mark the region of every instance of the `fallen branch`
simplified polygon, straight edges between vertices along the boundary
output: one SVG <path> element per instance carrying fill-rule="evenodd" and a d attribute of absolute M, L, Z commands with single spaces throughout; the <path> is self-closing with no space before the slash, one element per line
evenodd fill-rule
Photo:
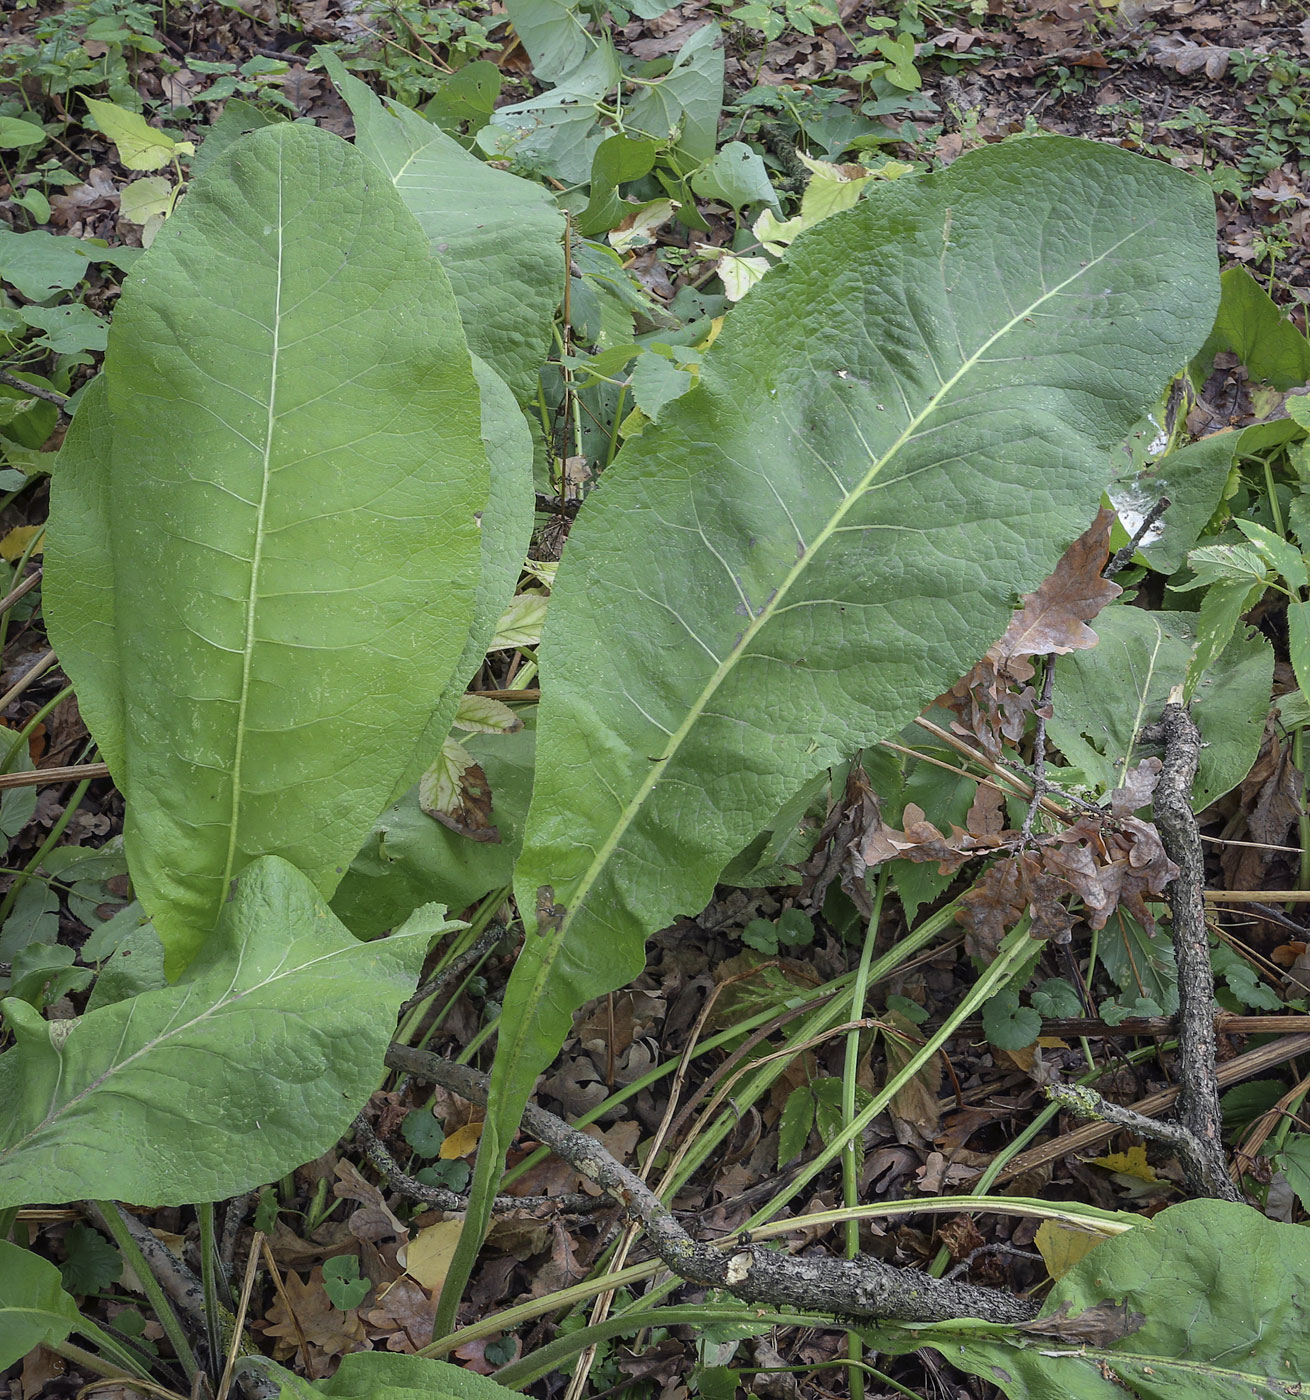
<path fill-rule="evenodd" d="M 6 370 L 0 369 L 0 383 L 52 404 L 64 412 L 69 397 L 56 391 L 32 384 Z"/>
<path fill-rule="evenodd" d="M 1002 1171 L 995 1184 L 1000 1185 L 1063 1157 L 1096 1148 L 1118 1131 L 1117 1125 L 1102 1120 L 1089 1123 L 1015 1156 Z M 1310 1050 L 1310 1034 L 1296 1034 L 1255 1048 L 1220 1065 L 1216 1077 L 1220 1088 L 1226 1088 L 1263 1073 Z M 1180 1086 L 1173 1086 L 1141 1099 L 1131 1106 L 1137 1113 L 1150 1116 L 1162 1112 L 1176 1101 L 1180 1093 Z"/>
<path fill-rule="evenodd" d="M 448 1188 L 428 1185 L 408 1175 L 400 1166 L 361 1114 L 355 1121 L 354 1129 L 367 1158 L 383 1176 L 390 1187 L 402 1195 L 449 1213 L 465 1213 L 468 1208 L 468 1197 Z M 493 1213 L 500 1215 L 532 1213 L 547 1210 L 561 1214 L 582 1215 L 613 1207 L 608 1200 L 578 1193 L 552 1196 L 497 1196 L 493 1203 Z"/>
<path fill-rule="evenodd" d="M 899 1269 L 863 1255 L 853 1260 L 791 1256 L 745 1242 L 736 1251 L 725 1253 L 694 1240 L 676 1220 L 671 1210 L 640 1178 L 617 1162 L 598 1142 L 544 1110 L 530 1105 L 522 1118 L 525 1129 L 621 1205 L 671 1271 L 689 1283 L 725 1289 L 743 1300 L 849 1316 L 923 1322 L 972 1317 L 1003 1324 L 1019 1324 L 1036 1316 L 1037 1304 L 1000 1291 L 942 1281 L 922 1273 Z M 488 1095 L 487 1076 L 434 1054 L 395 1044 L 387 1051 L 387 1065 L 440 1085 L 485 1108 Z"/>
<path fill-rule="evenodd" d="M 1216 1074 L 1215 995 L 1205 916 L 1203 853 L 1191 797 L 1200 751 L 1200 735 L 1181 700 L 1180 688 L 1175 688 L 1163 713 L 1164 760 L 1154 799 L 1154 816 L 1165 851 L 1180 871 L 1165 893 L 1172 912 L 1172 929 L 1179 988 L 1178 1040 L 1181 1071 L 1180 1126 L 1196 1140 L 1196 1149 L 1180 1155 L 1190 1188 L 1198 1194 L 1233 1201 L 1242 1199 L 1230 1178 L 1222 1144 L 1222 1120 Z"/>
<path fill-rule="evenodd" d="M 1142 1138 L 1163 1143 L 1175 1152 L 1189 1181 L 1204 1181 L 1210 1166 L 1201 1141 L 1182 1123 L 1156 1119 L 1109 1101 L 1092 1089 L 1077 1085 L 1050 1084 L 1046 1090 L 1048 1096 L 1068 1111 L 1084 1119 L 1099 1120 L 1127 1130 Z"/>

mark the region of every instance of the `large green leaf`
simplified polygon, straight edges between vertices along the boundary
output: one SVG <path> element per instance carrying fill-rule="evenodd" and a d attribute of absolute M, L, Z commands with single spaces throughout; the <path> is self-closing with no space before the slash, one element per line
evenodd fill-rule
<path fill-rule="evenodd" d="M 1053 1395 L 1081 1400 L 1271 1400 L 1304 1394 L 1310 1381 L 1310 1310 L 1300 1283 L 1310 1270 L 1310 1234 L 1302 1226 L 1271 1222 L 1246 1205 L 1200 1199 L 1175 1205 L 1130 1231 L 1101 1243 L 1055 1285 L 1042 1310 L 1043 1320 L 1058 1315 L 1084 1324 L 1082 1334 L 1061 1323 L 1068 1339 L 976 1323 L 943 1323 L 912 1329 L 862 1329 L 873 1347 L 895 1353 L 932 1345 L 957 1366 L 999 1386 L 1009 1400 L 1046 1400 Z M 1108 1303 L 1121 1309 L 1093 1311 Z"/>
<path fill-rule="evenodd" d="M 96 419 L 73 439 L 53 492 L 47 614 L 53 640 L 103 737 L 115 779 L 129 803 L 125 836 L 136 891 L 161 932 L 175 973 L 212 930 L 230 878 L 261 853 L 282 854 L 329 892 L 406 770 L 434 703 L 458 664 L 475 604 L 481 546 L 478 520 L 489 486 L 476 383 L 451 287 L 401 198 L 350 145 L 311 126 L 284 124 L 239 139 L 212 164 L 140 262 L 116 309 L 104 373 L 111 429 Z"/>
<path fill-rule="evenodd" d="M 258 1367 L 280 1384 L 282 1400 L 322 1400 L 322 1396 L 340 1400 L 429 1400 L 507 1400 L 517 1394 L 489 1378 L 444 1361 L 382 1352 L 360 1352 L 343 1357 L 337 1371 L 327 1380 L 311 1383 L 283 1368 L 261 1360 Z"/>
<path fill-rule="evenodd" d="M 74 1299 L 63 1289 L 60 1272 L 54 1265 L 27 1250 L 0 1239 L 0 1371 L 6 1369 L 38 1346 L 61 1343 L 78 1324 L 80 1316 Z"/>
<path fill-rule="evenodd" d="M 507 991 L 493 1078 L 497 1109 L 484 1133 L 477 1188 L 484 1191 L 538 1073 L 555 1056 L 577 1007 L 640 971 L 646 934 L 705 904 L 724 865 L 811 775 L 900 728 L 1002 633 L 1017 595 L 1037 585 L 1091 516 L 1111 471 L 1110 452 L 1209 330 L 1216 300 L 1211 199 L 1204 186 L 1176 171 L 1097 144 L 1048 137 L 973 152 L 942 173 L 885 184 L 866 202 L 813 228 L 732 314 L 695 387 L 626 450 L 580 513 L 559 572 L 543 647 L 539 763 L 516 892 L 530 930 Z"/>
<path fill-rule="evenodd" d="M 112 426 L 104 374 L 86 386 L 77 413 L 68 428 L 57 463 L 59 476 L 51 489 L 51 526 L 47 528 L 42 594 L 44 615 L 65 672 L 79 681 L 78 708 L 113 773 L 123 772 L 125 751 L 123 695 L 114 618 L 115 566 L 107 531 L 110 514 L 110 449 Z"/>
<path fill-rule="evenodd" d="M 1221 300 L 1213 329 L 1191 368 L 1199 384 L 1211 373 L 1215 353 L 1231 350 L 1255 377 L 1282 391 L 1302 387 L 1310 378 L 1310 343 L 1246 269 L 1236 266 L 1225 271 L 1221 278 Z"/>
<path fill-rule="evenodd" d="M 0 1100 L 7 1108 L 0 1130 L 0 1207 L 106 1197 L 155 1206 L 224 1199 L 273 1179 L 328 1150 L 377 1087 L 396 1008 L 413 987 L 432 936 L 450 926 L 434 908 L 389 940 L 361 944 L 333 917 L 304 876 L 275 856 L 248 867 L 213 936 L 177 984 L 87 1013 L 73 1022 L 46 1022 L 24 1002 L 7 998 L 2 1007 L 17 1044 L 0 1058 Z"/>
<path fill-rule="evenodd" d="M 356 148 L 385 171 L 418 220 L 451 280 L 471 348 L 503 376 L 521 402 L 536 397 L 539 370 L 548 352 L 553 315 L 562 297 L 566 269 L 561 245 L 565 218 L 545 188 L 487 164 L 473 156 L 431 122 L 396 103 L 385 105 L 364 83 L 350 75 L 332 52 L 320 49 L 320 56 L 355 117 Z"/>
<path fill-rule="evenodd" d="M 483 441 L 491 469 L 490 492 L 480 520 L 481 560 L 474 609 L 459 662 L 434 708 L 409 767 L 395 784 L 391 800 L 398 801 L 437 754 L 448 734 L 462 694 L 483 663 L 498 622 L 515 591 L 531 539 L 535 508 L 533 484 L 533 444 L 529 428 L 506 383 L 486 363 L 475 357 L 474 368 L 481 396 Z"/>

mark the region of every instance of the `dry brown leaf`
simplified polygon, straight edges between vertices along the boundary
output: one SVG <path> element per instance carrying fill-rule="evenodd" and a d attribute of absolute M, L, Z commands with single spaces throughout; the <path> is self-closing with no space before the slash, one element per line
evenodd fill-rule
<path fill-rule="evenodd" d="M 1029 1334 L 1055 1337 L 1068 1341 L 1103 1346 L 1110 1346 L 1137 1331 L 1145 1322 L 1144 1315 L 1132 1311 L 1127 1304 L 1113 1304 L 1105 1302 L 1086 1309 L 1075 1316 L 1069 1316 L 1069 1303 L 1062 1303 L 1055 1313 L 1043 1318 L 1019 1325 L 1019 1330 Z"/>
<path fill-rule="evenodd" d="M 1102 507 L 1092 525 L 1070 545 L 1052 573 L 1034 593 L 1026 595 L 1000 642 L 988 653 L 999 661 L 1043 655 L 1059 655 L 1096 646 L 1098 638 L 1087 623 L 1123 592 L 1118 585 L 1100 575 L 1108 560 L 1110 531 L 1117 515 L 1111 510 Z"/>
<path fill-rule="evenodd" d="M 1198 43 L 1180 34 L 1174 34 L 1155 37 L 1148 46 L 1157 66 L 1174 70 L 1184 77 L 1202 71 L 1213 81 L 1219 80 L 1227 71 L 1232 54 L 1239 51 L 1228 47 Z"/>
<path fill-rule="evenodd" d="M 903 1143 L 926 1143 L 936 1138 L 940 1123 L 938 1100 L 942 1070 L 939 1058 L 934 1056 L 890 1099 L 889 1108 L 897 1140 Z M 898 1035 L 888 1031 L 883 1035 L 888 1079 L 894 1078 L 922 1049 L 922 1038 L 911 1021 L 899 1012 L 891 1011 L 883 1017 Z"/>
<path fill-rule="evenodd" d="M 283 1280 L 290 1311 L 279 1292 L 275 1297 L 266 1319 L 265 1334 L 275 1339 L 274 1356 L 280 1360 L 294 1355 L 299 1345 L 296 1327 L 297 1322 L 312 1353 L 307 1362 L 316 1371 L 321 1371 L 321 1361 L 355 1351 L 368 1349 L 368 1340 L 357 1310 L 346 1312 L 334 1308 L 323 1287 L 322 1267 L 315 1267 L 306 1281 L 294 1272 L 287 1273 Z"/>
<path fill-rule="evenodd" d="M 420 1285 L 407 1277 L 400 1279 L 383 1293 L 364 1316 L 368 1335 L 373 1340 L 385 1339 L 387 1350 L 410 1354 L 431 1343 L 436 1311 L 435 1299 L 429 1296 Z"/>
<path fill-rule="evenodd" d="M 962 1213 L 949 1219 L 939 1226 L 938 1235 L 941 1242 L 947 1249 L 953 1261 L 960 1261 L 976 1250 L 983 1247 L 986 1242 L 978 1228 L 973 1217 Z"/>
<path fill-rule="evenodd" d="M 338 1179 L 333 1188 L 335 1197 L 358 1201 L 362 1204 L 349 1218 L 348 1225 L 351 1232 L 356 1238 L 373 1242 L 393 1237 L 402 1242 L 408 1239 L 408 1228 L 395 1215 L 386 1204 L 379 1189 L 364 1179 L 351 1162 L 343 1161 L 336 1164 L 335 1173 Z"/>

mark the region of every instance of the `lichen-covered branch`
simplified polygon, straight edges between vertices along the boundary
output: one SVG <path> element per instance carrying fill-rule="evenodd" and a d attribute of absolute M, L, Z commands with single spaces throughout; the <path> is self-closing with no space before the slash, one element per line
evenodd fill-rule
<path fill-rule="evenodd" d="M 1163 767 L 1154 796 L 1154 816 L 1165 851 L 1180 871 L 1168 888 L 1179 990 L 1179 1061 L 1181 1068 L 1180 1118 L 1182 1126 L 1196 1139 L 1197 1152 L 1181 1157 L 1192 1191 L 1224 1200 L 1241 1200 L 1228 1174 L 1222 1143 L 1222 1122 L 1216 1073 L 1216 1038 L 1214 1022 L 1214 984 L 1205 919 L 1203 853 L 1191 796 L 1200 752 L 1200 736 L 1176 689 L 1164 710 L 1160 726 L 1164 741 Z"/>
<path fill-rule="evenodd" d="M 792 1256 L 745 1242 L 727 1253 L 693 1239 L 649 1186 L 615 1159 L 600 1143 L 532 1104 L 524 1112 L 523 1127 L 622 1206 L 629 1219 L 638 1224 L 663 1262 L 686 1282 L 723 1289 L 746 1301 L 866 1318 L 921 1322 L 974 1318 L 1005 1324 L 1022 1323 L 1036 1316 L 1036 1304 L 1001 1291 L 942 1281 L 920 1272 L 899 1269 L 863 1255 L 853 1260 Z M 387 1065 L 445 1087 L 484 1108 L 489 1094 L 487 1076 L 431 1053 L 393 1044 L 387 1055 Z"/>

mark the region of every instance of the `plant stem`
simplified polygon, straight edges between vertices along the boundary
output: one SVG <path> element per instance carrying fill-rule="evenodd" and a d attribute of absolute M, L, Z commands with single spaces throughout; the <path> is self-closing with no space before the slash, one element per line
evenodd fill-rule
<path fill-rule="evenodd" d="M 215 1262 L 214 1206 L 212 1202 L 205 1202 L 197 1205 L 201 1252 L 201 1278 L 203 1293 L 207 1339 L 211 1372 L 216 1375 L 222 1349 L 218 1324 L 219 1312 L 217 1273 Z"/>
<path fill-rule="evenodd" d="M 92 1203 L 98 1219 L 109 1233 L 138 1280 L 184 1371 L 188 1384 L 194 1385 L 200 1369 L 178 1316 L 150 1266 L 122 1218 L 122 1208 L 112 1201 L 98 1201 Z"/>
<path fill-rule="evenodd" d="M 33 731 L 53 710 L 61 702 L 73 693 L 73 686 L 67 686 L 29 718 L 21 731 L 13 738 L 0 761 L 0 773 L 7 772 L 14 758 L 28 742 Z"/>
<path fill-rule="evenodd" d="M 872 909 L 851 994 L 848 1020 L 859 1021 L 864 1017 L 869 987 L 869 971 L 879 931 L 887 881 L 887 869 L 885 865 L 878 870 Z M 842 1123 L 848 1127 L 857 1117 L 856 1094 L 860 1047 L 860 1031 L 852 1030 L 847 1036 L 843 1069 Z M 852 1138 L 842 1156 L 843 1201 L 848 1208 L 858 1204 L 858 1179 L 862 1156 L 857 1138 Z M 864 1400 L 864 1373 L 861 1367 L 863 1343 L 860 1335 L 853 1330 L 847 1332 L 847 1353 L 851 1366 L 849 1382 L 851 1400 Z M 850 1220 L 846 1227 L 846 1259 L 854 1259 L 859 1252 L 859 1224 Z"/>
<path fill-rule="evenodd" d="M 944 1023 L 899 1072 L 889 1078 L 884 1087 L 855 1119 L 807 1165 L 777 1197 L 748 1221 L 744 1228 L 748 1231 L 767 1222 L 818 1176 L 844 1150 L 848 1141 L 867 1127 L 888 1105 L 893 1097 L 935 1057 L 955 1033 L 957 1026 L 977 1011 L 1009 982 L 1017 969 L 1026 962 L 1032 950 L 1026 915 L 1003 941 L 998 955 Z"/>
<path fill-rule="evenodd" d="M 45 858 L 58 842 L 90 786 L 90 779 L 85 779 L 78 784 L 60 816 L 37 851 L 14 881 L 0 905 L 0 924 L 2 924 L 12 908 L 18 894 Z"/>

